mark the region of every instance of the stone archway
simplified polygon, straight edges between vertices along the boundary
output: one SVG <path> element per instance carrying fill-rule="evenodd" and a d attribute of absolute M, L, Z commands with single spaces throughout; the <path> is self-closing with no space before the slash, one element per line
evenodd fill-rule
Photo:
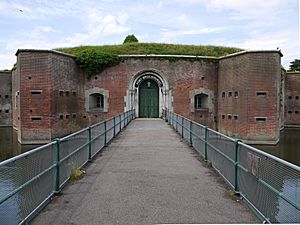
<path fill-rule="evenodd" d="M 126 105 L 125 110 L 130 110 L 135 109 L 136 113 L 136 116 L 139 116 L 139 91 L 140 85 L 144 82 L 142 81 L 148 80 L 152 81 L 156 83 L 158 87 L 158 104 L 159 110 L 158 108 L 159 113 L 158 117 L 162 116 L 163 109 L 167 109 L 172 110 L 171 93 L 169 89 L 169 85 L 165 76 L 161 73 L 154 69 L 150 69 L 146 70 L 143 70 L 139 72 L 130 79 L 126 97 L 125 100 Z"/>

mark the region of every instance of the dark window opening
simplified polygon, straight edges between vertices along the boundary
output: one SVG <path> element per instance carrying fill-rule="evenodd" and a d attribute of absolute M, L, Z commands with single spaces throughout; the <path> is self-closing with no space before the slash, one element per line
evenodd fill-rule
<path fill-rule="evenodd" d="M 292 96 L 288 96 L 288 99 L 292 99 Z"/>
<path fill-rule="evenodd" d="M 202 75 L 201 80 L 204 80 L 205 77 L 203 76 Z"/>
<path fill-rule="evenodd" d="M 0 110 L 0 114 L 2 112 L 1 108 Z"/>
<path fill-rule="evenodd" d="M 225 98 L 225 92 L 222 92 L 222 98 Z"/>
<path fill-rule="evenodd" d="M 299 96 L 296 96 L 295 99 L 299 99 Z"/>
<path fill-rule="evenodd" d="M 104 105 L 104 96 L 102 94 L 94 93 L 96 94 L 91 94 L 90 97 L 90 110 L 97 109 L 103 109 Z"/>
<path fill-rule="evenodd" d="M 291 112 L 293 111 L 288 111 L 289 114 L 293 113 Z"/>
<path fill-rule="evenodd" d="M 72 91 L 73 96 L 76 96 L 76 91 Z"/>
<path fill-rule="evenodd" d="M 5 98 L 8 98 L 8 95 L 5 95 Z"/>
<path fill-rule="evenodd" d="M 208 107 L 208 95 L 204 94 L 197 94 L 196 96 L 195 94 L 194 101 L 194 108 L 197 109 L 207 109 Z"/>
<path fill-rule="evenodd" d="M 61 96 L 63 96 L 63 91 L 61 89 L 59 92 L 60 97 Z"/>
<path fill-rule="evenodd" d="M 42 90 L 32 90 L 30 91 L 32 95 L 40 95 L 42 92 Z"/>
<path fill-rule="evenodd" d="M 234 115 L 234 120 L 238 120 L 238 116 L 236 115 Z"/>
<path fill-rule="evenodd" d="M 234 93 L 234 97 L 238 97 L 238 91 L 235 91 Z"/>
<path fill-rule="evenodd" d="M 9 110 L 5 110 L 5 113 L 9 113 Z"/>
<path fill-rule="evenodd" d="M 95 76 L 95 80 L 99 79 L 97 78 L 99 77 Z"/>
<path fill-rule="evenodd" d="M 228 119 L 232 119 L 232 117 L 229 113 L 228 118 Z"/>
<path fill-rule="evenodd" d="M 257 94 L 255 95 L 260 96 L 266 96 L 267 94 L 267 92 L 261 91 L 255 93 Z"/>
<path fill-rule="evenodd" d="M 256 122 L 265 122 L 266 120 L 266 118 L 264 117 L 257 117 L 256 120 Z"/>
<path fill-rule="evenodd" d="M 96 119 L 98 116 L 99 115 L 95 115 Z"/>
<path fill-rule="evenodd" d="M 232 96 L 232 92 L 228 92 L 228 97 L 231 97 Z"/>
<path fill-rule="evenodd" d="M 1 94 L 0 97 L 1 99 Z"/>
<path fill-rule="evenodd" d="M 225 115 L 222 115 L 222 119 L 225 119 Z"/>
<path fill-rule="evenodd" d="M 66 91 L 66 96 L 69 96 L 69 91 Z"/>
<path fill-rule="evenodd" d="M 296 111 L 294 112 L 297 114 L 300 112 Z"/>
<path fill-rule="evenodd" d="M 31 76 L 29 76 L 28 79 L 31 79 Z"/>
<path fill-rule="evenodd" d="M 72 115 L 73 118 L 76 118 L 76 114 L 74 112 Z"/>
<path fill-rule="evenodd" d="M 32 113 L 32 110 L 30 108 L 30 113 Z"/>
<path fill-rule="evenodd" d="M 58 117 L 62 120 L 63 119 L 63 115 L 61 115 Z"/>
<path fill-rule="evenodd" d="M 70 115 L 68 113 L 66 116 L 66 119 L 69 119 L 70 117 Z"/>
<path fill-rule="evenodd" d="M 83 118 L 88 118 L 85 116 L 83 116 Z"/>
<path fill-rule="evenodd" d="M 38 121 L 42 119 L 42 117 L 31 117 L 31 120 L 34 121 Z"/>

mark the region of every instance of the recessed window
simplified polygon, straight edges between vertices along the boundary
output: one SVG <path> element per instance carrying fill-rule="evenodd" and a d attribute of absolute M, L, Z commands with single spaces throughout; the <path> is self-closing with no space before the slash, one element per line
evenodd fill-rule
<path fill-rule="evenodd" d="M 194 101 L 194 108 L 197 109 L 207 109 L 208 95 L 204 94 L 197 94 L 196 96 L 195 94 Z"/>
<path fill-rule="evenodd" d="M 238 115 L 234 115 L 234 120 L 238 120 Z"/>
<path fill-rule="evenodd" d="M 88 118 L 85 116 L 83 116 L 83 118 Z"/>
<path fill-rule="evenodd" d="M 300 112 L 296 111 L 294 112 L 297 114 Z"/>
<path fill-rule="evenodd" d="M 291 112 L 293 111 L 288 111 L 289 114 L 293 113 Z"/>
<path fill-rule="evenodd" d="M 76 91 L 72 91 L 73 96 L 76 96 Z"/>
<path fill-rule="evenodd" d="M 99 115 L 95 115 L 96 119 L 98 116 Z"/>
<path fill-rule="evenodd" d="M 223 119 L 225 119 L 225 115 L 223 113 L 222 118 Z"/>
<path fill-rule="evenodd" d="M 256 117 L 255 120 L 256 118 L 256 122 L 265 122 L 267 118 L 265 117 Z"/>
<path fill-rule="evenodd" d="M 267 94 L 267 92 L 263 91 L 260 91 L 256 92 L 256 95 L 259 96 L 266 96 Z"/>
<path fill-rule="evenodd" d="M 228 97 L 231 97 L 232 96 L 232 92 L 228 92 Z"/>
<path fill-rule="evenodd" d="M 1 94 L 0 97 L 1 99 Z"/>
<path fill-rule="evenodd" d="M 2 112 L 1 108 L 0 110 L 0 114 Z"/>
<path fill-rule="evenodd" d="M 292 96 L 288 96 L 288 99 L 292 99 Z"/>
<path fill-rule="evenodd" d="M 59 115 L 59 118 L 62 120 L 64 118 L 63 115 Z"/>
<path fill-rule="evenodd" d="M 31 108 L 30 110 L 29 110 L 31 114 L 32 112 Z"/>
<path fill-rule="evenodd" d="M 235 91 L 234 93 L 234 97 L 236 97 L 237 99 L 238 95 L 238 91 Z"/>
<path fill-rule="evenodd" d="M 76 114 L 74 112 L 72 115 L 72 118 L 76 118 Z"/>
<path fill-rule="evenodd" d="M 5 98 L 8 98 L 8 95 L 5 95 Z"/>
<path fill-rule="evenodd" d="M 90 110 L 97 109 L 103 109 L 104 105 L 104 96 L 102 94 L 94 93 L 96 94 L 91 94 L 90 97 Z"/>
<path fill-rule="evenodd" d="M 298 101 L 299 97 L 300 96 L 295 96 L 295 100 L 296 98 Z"/>
<path fill-rule="evenodd" d="M 68 114 L 66 114 L 66 119 L 69 119 L 70 117 L 70 115 Z"/>
<path fill-rule="evenodd" d="M 228 119 L 232 119 L 232 115 L 228 114 Z"/>
<path fill-rule="evenodd" d="M 30 120 L 34 121 L 38 121 L 42 120 L 42 117 L 38 116 L 35 116 L 30 118 L 32 119 Z"/>
<path fill-rule="evenodd" d="M 42 92 L 42 90 L 32 90 L 30 91 L 31 95 L 40 95 Z"/>
<path fill-rule="evenodd" d="M 66 96 L 69 96 L 70 92 L 68 91 L 66 91 Z"/>
<path fill-rule="evenodd" d="M 60 96 L 63 96 L 63 90 L 60 90 L 59 93 Z"/>
<path fill-rule="evenodd" d="M 31 77 L 31 76 L 29 76 L 28 78 L 30 81 Z"/>
<path fill-rule="evenodd" d="M 222 92 L 222 98 L 225 98 L 225 92 Z"/>
<path fill-rule="evenodd" d="M 5 110 L 5 113 L 9 113 L 9 110 Z"/>
<path fill-rule="evenodd" d="M 95 76 L 95 80 L 99 79 L 97 78 L 99 77 Z"/>
<path fill-rule="evenodd" d="M 203 76 L 202 75 L 201 80 L 204 80 L 205 77 Z"/>

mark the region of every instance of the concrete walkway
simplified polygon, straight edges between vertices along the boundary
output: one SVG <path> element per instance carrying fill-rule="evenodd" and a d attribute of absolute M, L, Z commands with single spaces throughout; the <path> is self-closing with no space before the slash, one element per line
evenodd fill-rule
<path fill-rule="evenodd" d="M 231 198 L 228 193 L 228 189 L 220 178 L 211 170 L 203 166 L 203 163 L 198 160 L 193 150 L 180 140 L 179 136 L 162 120 L 135 120 L 106 148 L 101 157 L 97 157 L 93 163 L 88 166 L 85 177 L 73 184 L 68 185 L 62 192 L 61 196 L 55 198 L 38 217 L 31 224 L 111 224 L 140 224 L 183 223 L 259 223 L 256 217 L 242 204 Z"/>

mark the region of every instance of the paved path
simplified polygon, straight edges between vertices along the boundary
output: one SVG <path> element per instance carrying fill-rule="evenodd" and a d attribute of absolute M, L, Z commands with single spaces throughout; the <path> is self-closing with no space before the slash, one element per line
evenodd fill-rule
<path fill-rule="evenodd" d="M 257 219 L 245 206 L 231 198 L 225 185 L 211 170 L 203 166 L 203 163 L 198 160 L 193 150 L 180 140 L 179 136 L 162 120 L 135 120 L 106 148 L 101 157 L 97 157 L 95 161 L 86 169 L 86 176 L 81 180 L 69 185 L 62 191 L 62 195 L 55 198 L 33 222 L 33 224 L 123 224 L 140 224 L 181 223 L 260 223 Z"/>

